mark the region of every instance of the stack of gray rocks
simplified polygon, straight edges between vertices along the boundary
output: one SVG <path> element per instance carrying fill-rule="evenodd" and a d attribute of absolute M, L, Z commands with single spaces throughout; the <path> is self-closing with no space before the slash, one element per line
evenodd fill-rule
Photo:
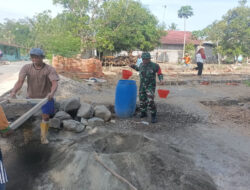
<path fill-rule="evenodd" d="M 59 110 L 51 120 L 50 118 L 50 127 L 53 128 L 58 129 L 62 129 L 78 133 L 82 132 L 88 126 L 94 127 L 97 126 L 102 125 L 106 122 L 110 121 L 111 117 L 111 113 L 110 111 L 106 106 L 102 105 L 92 106 L 91 104 L 85 103 L 80 103 L 80 98 L 71 98 L 63 101 L 59 103 Z M 71 112 L 76 112 L 76 117 L 73 119 L 71 115 L 68 113 L 73 113 Z"/>

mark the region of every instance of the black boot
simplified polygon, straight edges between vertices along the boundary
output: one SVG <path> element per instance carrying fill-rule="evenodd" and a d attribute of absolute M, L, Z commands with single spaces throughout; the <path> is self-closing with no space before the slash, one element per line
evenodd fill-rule
<path fill-rule="evenodd" d="M 151 115 L 151 123 L 157 123 L 157 119 L 156 114 L 157 113 Z"/>
<path fill-rule="evenodd" d="M 140 118 L 144 118 L 147 117 L 147 113 L 145 112 L 141 112 L 140 117 Z"/>

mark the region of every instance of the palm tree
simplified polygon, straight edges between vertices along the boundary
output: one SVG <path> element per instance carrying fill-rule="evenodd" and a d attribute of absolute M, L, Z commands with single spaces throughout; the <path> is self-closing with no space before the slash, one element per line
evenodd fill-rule
<path fill-rule="evenodd" d="M 170 23 L 172 24 L 168 26 L 168 30 L 179 30 L 177 28 L 177 24 L 175 23 Z"/>
<path fill-rule="evenodd" d="M 187 19 L 191 16 L 193 15 L 193 10 L 191 6 L 187 5 L 188 6 L 182 6 L 178 11 L 178 17 L 180 18 L 184 18 L 184 39 L 183 52 L 183 56 L 184 58 L 185 49 L 186 33 L 186 19 Z"/>
<path fill-rule="evenodd" d="M 240 6 L 245 6 L 247 2 L 247 0 L 239 0 L 238 2 Z"/>

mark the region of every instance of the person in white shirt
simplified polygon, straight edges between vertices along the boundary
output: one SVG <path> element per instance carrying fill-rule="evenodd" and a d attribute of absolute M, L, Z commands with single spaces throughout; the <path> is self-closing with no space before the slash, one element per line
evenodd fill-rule
<path fill-rule="evenodd" d="M 139 67 L 142 62 L 143 62 L 141 56 L 141 54 L 139 54 L 137 59 L 136 66 Z"/>
<path fill-rule="evenodd" d="M 199 46 L 196 53 L 196 59 L 197 67 L 193 68 L 196 70 L 198 70 L 198 76 L 201 76 L 202 75 L 203 65 L 206 58 L 204 50 L 204 47 L 200 46 Z"/>

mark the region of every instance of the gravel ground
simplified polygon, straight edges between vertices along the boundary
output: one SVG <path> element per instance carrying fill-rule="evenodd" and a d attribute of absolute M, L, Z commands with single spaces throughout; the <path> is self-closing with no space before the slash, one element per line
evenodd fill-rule
<path fill-rule="evenodd" d="M 39 134 L 38 121 L 32 121 L 34 137 L 29 145 L 23 145 L 22 130 L 17 131 L 15 136 L 8 139 L 0 139 L 1 147 L 5 154 L 7 169 L 10 175 L 9 189 L 17 189 L 22 180 L 28 182 L 22 185 L 28 189 L 82 189 L 96 190 L 109 189 L 128 189 L 127 185 L 116 178 L 95 161 L 96 151 L 101 160 L 113 170 L 128 180 L 139 189 L 180 189 L 193 190 L 208 189 L 231 190 L 239 189 L 246 190 L 250 188 L 249 178 L 250 174 L 250 155 L 249 148 L 250 144 L 249 115 L 249 100 L 250 88 L 242 84 L 232 86 L 224 84 L 202 85 L 193 83 L 189 85 L 173 86 L 163 86 L 158 88 L 170 89 L 170 93 L 167 99 L 156 98 L 159 123 L 151 125 L 150 118 L 142 120 L 137 116 L 127 119 L 112 118 L 116 121 L 94 128 L 81 134 L 74 134 L 63 131 L 50 131 L 50 145 L 45 149 L 39 143 Z M 115 78 L 103 84 L 90 84 L 61 77 L 60 84 L 57 94 L 58 100 L 68 97 L 78 96 L 82 101 L 97 104 L 105 104 L 112 108 L 114 104 L 115 90 Z M 20 179 L 21 173 L 12 171 L 19 166 L 15 171 L 29 171 Z M 10 148 L 8 142 L 13 143 L 14 147 Z M 20 95 L 25 96 L 24 91 Z M 43 168 L 37 171 L 39 167 Z"/>

